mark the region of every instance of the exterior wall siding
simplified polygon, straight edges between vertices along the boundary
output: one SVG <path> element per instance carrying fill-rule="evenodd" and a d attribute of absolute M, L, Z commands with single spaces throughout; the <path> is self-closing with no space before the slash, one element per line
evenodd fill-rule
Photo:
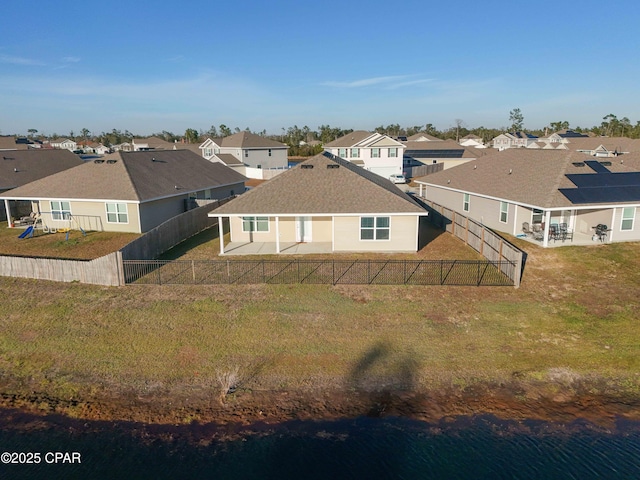
<path fill-rule="evenodd" d="M 418 222 L 415 216 L 390 216 L 390 240 L 360 240 L 360 216 L 354 216 L 352 217 L 335 217 L 334 222 L 334 251 L 339 252 L 416 252 L 416 245 Z"/>

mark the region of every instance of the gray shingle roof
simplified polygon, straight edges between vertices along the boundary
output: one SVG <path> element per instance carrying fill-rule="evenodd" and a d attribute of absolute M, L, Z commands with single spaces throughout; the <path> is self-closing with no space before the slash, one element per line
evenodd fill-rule
<path fill-rule="evenodd" d="M 65 149 L 60 150 L 48 149 L 34 149 L 31 150 L 0 151 L 0 191 L 15 188 L 29 183 L 39 179 L 77 166 L 83 163 L 81 159 L 76 155 Z"/>
<path fill-rule="evenodd" d="M 53 198 L 123 200 L 144 202 L 159 198 L 183 195 L 188 192 L 244 182 L 246 177 L 220 163 L 213 163 L 188 150 L 168 150 L 164 151 L 134 152 L 121 152 L 105 157 L 103 162 L 90 161 L 74 168 L 25 185 L 5 194 L 15 198 Z"/>
<path fill-rule="evenodd" d="M 388 180 L 332 155 L 325 152 L 313 157 L 251 190 L 214 211 L 223 215 L 250 215 L 343 214 L 414 213 L 427 215 L 425 210 L 412 199 Z"/>
<path fill-rule="evenodd" d="M 564 175 L 594 173 L 589 167 L 573 165 L 588 160 L 611 161 L 611 166 L 606 167 L 613 172 L 627 172 L 640 171 L 640 154 L 628 154 L 620 157 L 608 159 L 598 159 L 580 152 L 561 150 L 508 149 L 487 155 L 476 161 L 472 161 L 437 173 L 416 179 L 418 183 L 438 186 L 543 208 L 554 208 L 571 207 L 572 203 L 557 189 L 577 187 Z"/>
<path fill-rule="evenodd" d="M 244 131 L 222 138 L 221 140 L 213 139 L 216 143 L 222 147 L 233 148 L 288 148 L 287 145 L 252 133 L 245 131 Z"/>
<path fill-rule="evenodd" d="M 342 147 L 343 148 L 347 147 L 351 147 L 356 144 L 374 134 L 372 132 L 362 131 L 354 131 L 339 138 L 331 142 L 324 144 L 325 148 L 329 147 L 330 148 Z"/>

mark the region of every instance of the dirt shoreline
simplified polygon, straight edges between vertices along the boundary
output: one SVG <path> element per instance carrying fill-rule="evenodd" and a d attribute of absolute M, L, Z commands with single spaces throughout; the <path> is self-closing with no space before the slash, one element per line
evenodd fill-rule
<path fill-rule="evenodd" d="M 0 393 L 0 426 L 18 430 L 38 430 L 60 427 L 81 431 L 115 428 L 144 433 L 144 437 L 183 437 L 198 442 L 230 439 L 275 428 L 279 424 L 302 421 L 330 421 L 361 417 L 401 417 L 439 425 L 455 422 L 460 418 L 487 415 L 509 422 L 536 421 L 567 425 L 577 422 L 587 422 L 595 428 L 614 431 L 622 424 L 640 426 L 640 398 L 627 394 L 597 394 L 566 388 L 547 394 L 538 389 L 536 394 L 531 387 L 525 392 L 521 385 L 495 386 L 479 385 L 464 390 L 452 389 L 419 392 L 411 391 L 324 391 L 320 392 L 254 391 L 240 391 L 226 397 L 224 403 L 208 398 L 180 398 L 176 396 L 123 394 L 71 400 L 64 400 L 36 392 L 28 394 Z"/>

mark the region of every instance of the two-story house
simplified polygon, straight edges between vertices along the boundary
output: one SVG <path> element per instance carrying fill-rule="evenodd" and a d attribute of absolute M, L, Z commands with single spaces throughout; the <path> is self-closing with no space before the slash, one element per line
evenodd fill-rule
<path fill-rule="evenodd" d="M 245 131 L 237 133 L 223 138 L 209 138 L 204 142 L 199 147 L 204 158 L 213 162 L 220 162 L 237 170 L 240 168 L 246 177 L 263 179 L 270 178 L 275 174 L 280 173 L 288 168 L 288 145 Z"/>
<path fill-rule="evenodd" d="M 403 156 L 405 148 L 404 144 L 384 134 L 361 131 L 354 131 L 324 145 L 325 151 L 349 161 L 383 177 L 388 178 L 392 175 L 403 174 Z"/>

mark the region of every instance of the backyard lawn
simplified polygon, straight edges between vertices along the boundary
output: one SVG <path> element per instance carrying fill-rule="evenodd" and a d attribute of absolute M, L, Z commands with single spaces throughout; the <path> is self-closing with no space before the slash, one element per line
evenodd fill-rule
<path fill-rule="evenodd" d="M 23 238 L 18 237 L 26 230 L 22 228 L 7 228 L 5 221 L 0 226 L 0 255 L 10 255 L 81 259 L 94 259 L 118 250 L 139 236 L 138 234 L 88 231 L 85 236 L 80 230 L 72 230 L 68 233 L 60 232 L 54 234 L 45 233 L 41 230 L 36 230 L 33 237 Z"/>

